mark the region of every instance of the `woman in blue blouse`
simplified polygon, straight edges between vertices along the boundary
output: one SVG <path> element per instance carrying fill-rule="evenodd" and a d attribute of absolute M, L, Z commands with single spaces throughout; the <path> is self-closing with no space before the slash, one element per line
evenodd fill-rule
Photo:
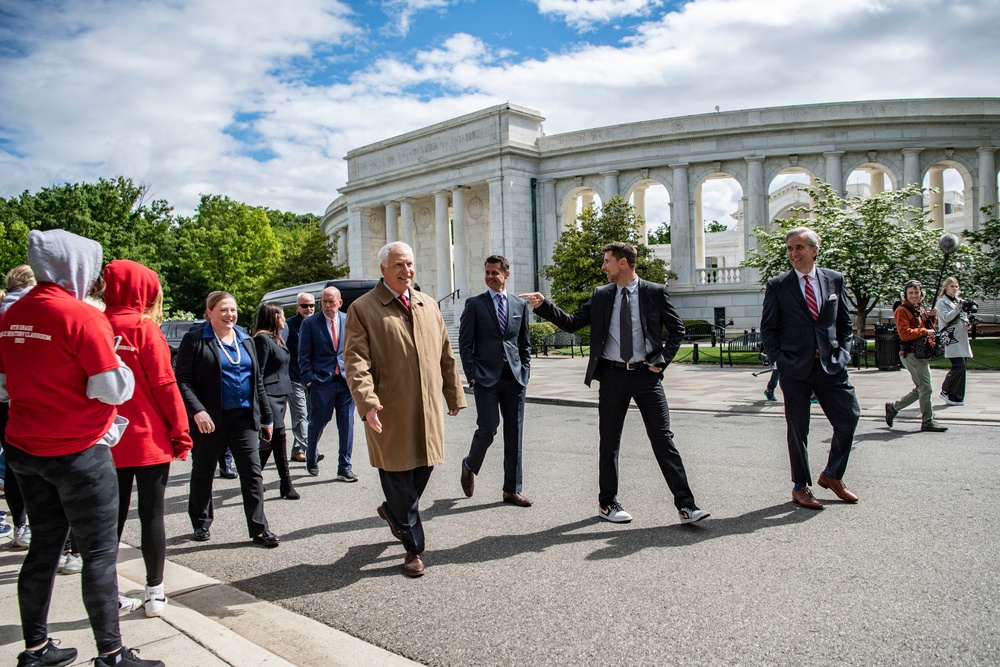
<path fill-rule="evenodd" d="M 189 417 L 193 441 L 192 464 L 188 511 L 194 530 L 195 541 L 210 540 L 210 528 L 213 521 L 212 486 L 218 458 L 227 446 L 232 452 L 239 476 L 249 535 L 253 542 L 264 547 L 277 547 L 280 539 L 270 531 L 264 512 L 264 491 L 258 447 L 258 438 L 270 439 L 273 427 L 272 413 L 267 400 L 253 340 L 236 326 L 238 311 L 235 298 L 227 292 L 215 291 L 206 300 L 206 323 L 191 328 L 180 343 L 176 363 L 177 380 Z"/>

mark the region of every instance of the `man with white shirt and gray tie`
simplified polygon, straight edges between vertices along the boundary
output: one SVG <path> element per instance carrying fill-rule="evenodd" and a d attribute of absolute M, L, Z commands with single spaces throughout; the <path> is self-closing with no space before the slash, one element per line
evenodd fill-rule
<path fill-rule="evenodd" d="M 813 393 L 834 429 L 827 464 L 816 480 L 820 487 L 830 490 L 846 503 L 856 503 L 859 498 L 842 484 L 861 410 L 848 377 L 847 366 L 850 360 L 851 320 L 842 273 L 815 266 L 821 242 L 817 233 L 806 227 L 797 227 L 786 233 L 787 255 L 792 269 L 768 281 L 762 308 L 761 335 L 764 350 L 780 374 L 780 383 L 784 398 L 788 445 L 793 486 L 792 502 L 808 509 L 823 510 L 823 504 L 813 495 L 807 448 L 810 414 L 810 397 Z"/>
<path fill-rule="evenodd" d="M 536 314 L 570 332 L 591 325 L 590 358 L 585 378 L 587 386 L 595 378 L 600 381 L 599 402 L 599 517 L 613 523 L 626 523 L 633 519 L 618 501 L 618 456 L 623 426 L 630 403 L 634 399 L 640 411 L 657 462 L 673 496 L 682 523 L 693 523 L 709 517 L 709 513 L 696 505 L 679 452 L 674 445 L 669 419 L 669 409 L 662 385 L 664 369 L 673 359 L 683 339 L 685 328 L 669 298 L 665 286 L 640 279 L 635 272 L 637 249 L 629 243 L 613 243 L 603 247 L 604 257 L 602 268 L 610 283 L 594 290 L 591 298 L 573 315 L 567 314 L 538 292 L 519 295 L 531 304 Z"/>

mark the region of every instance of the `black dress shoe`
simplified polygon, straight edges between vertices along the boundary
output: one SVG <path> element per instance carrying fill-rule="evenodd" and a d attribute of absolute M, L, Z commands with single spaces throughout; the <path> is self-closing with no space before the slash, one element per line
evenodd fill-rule
<path fill-rule="evenodd" d="M 466 497 L 472 497 L 474 493 L 475 478 L 475 474 L 467 468 L 464 458 L 460 465 L 461 467 L 461 473 L 460 480 L 461 486 Z"/>
<path fill-rule="evenodd" d="M 939 423 L 933 421 L 924 423 L 921 427 L 921 431 L 928 432 L 946 432 L 948 428 L 939 424 Z"/>
<path fill-rule="evenodd" d="M 280 485 L 280 497 L 284 499 L 295 500 L 300 499 L 300 495 L 294 488 L 289 480 L 281 480 Z"/>
<path fill-rule="evenodd" d="M 317 462 L 322 461 L 324 460 L 325 456 L 324 454 L 320 453 L 319 453 L 317 457 Z"/>
<path fill-rule="evenodd" d="M 196 528 L 193 534 L 193 539 L 196 541 L 205 541 L 209 540 L 211 536 L 209 528 Z"/>
<path fill-rule="evenodd" d="M 231 469 L 220 469 L 219 474 L 220 478 L 230 479 L 234 479 L 238 477 L 238 473 Z"/>
<path fill-rule="evenodd" d="M 254 543 L 260 546 L 268 548 L 273 548 L 279 546 L 280 540 L 277 535 L 268 530 L 265 530 L 259 535 L 253 538 Z"/>

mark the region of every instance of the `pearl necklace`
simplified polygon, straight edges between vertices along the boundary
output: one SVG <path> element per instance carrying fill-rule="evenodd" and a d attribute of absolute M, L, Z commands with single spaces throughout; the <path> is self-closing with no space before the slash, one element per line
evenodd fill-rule
<path fill-rule="evenodd" d="M 240 345 L 237 337 L 234 334 L 234 342 L 236 350 L 236 354 L 235 359 L 229 354 L 228 349 L 221 339 L 213 331 L 213 333 L 218 344 L 223 353 L 229 361 L 231 363 L 236 366 L 239 366 L 241 359 Z"/>

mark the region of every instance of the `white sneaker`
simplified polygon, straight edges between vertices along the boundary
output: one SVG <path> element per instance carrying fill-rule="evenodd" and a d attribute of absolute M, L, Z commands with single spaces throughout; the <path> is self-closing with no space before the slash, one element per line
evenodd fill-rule
<path fill-rule="evenodd" d="M 695 508 L 682 508 L 679 512 L 681 523 L 684 524 L 694 523 L 702 520 L 710 516 L 709 512 L 693 507 Z"/>
<path fill-rule="evenodd" d="M 14 529 L 13 548 L 26 549 L 30 547 L 31 537 L 31 532 L 30 527 L 26 524 L 18 526 Z"/>
<path fill-rule="evenodd" d="M 145 598 L 144 607 L 146 616 L 151 618 L 160 616 L 169 599 L 165 596 L 164 586 L 162 583 L 156 587 L 145 586 Z"/>
<path fill-rule="evenodd" d="M 138 609 L 143 606 L 143 602 L 137 598 L 133 598 L 119 594 L 118 598 L 119 604 L 119 614 L 122 615 L 130 613 Z"/>
<path fill-rule="evenodd" d="M 624 510 L 622 506 L 617 501 L 612 503 L 607 507 L 603 507 L 599 506 L 599 516 L 608 521 L 616 523 L 627 523 L 632 520 L 632 516 Z"/>
<path fill-rule="evenodd" d="M 941 391 L 939 395 L 942 400 L 948 405 L 953 406 L 959 405 L 962 403 L 952 400 L 945 392 Z"/>
<path fill-rule="evenodd" d="M 66 552 L 60 559 L 59 573 L 65 575 L 82 573 L 83 563 L 82 557 Z"/>

